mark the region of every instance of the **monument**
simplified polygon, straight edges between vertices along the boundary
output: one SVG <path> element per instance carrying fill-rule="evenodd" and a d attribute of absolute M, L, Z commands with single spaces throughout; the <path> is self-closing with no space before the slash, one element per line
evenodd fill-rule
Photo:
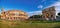
<path fill-rule="evenodd" d="M 47 8 L 43 10 L 42 11 L 42 16 L 43 20 L 55 20 L 56 18 L 56 13 L 55 6 L 54 6 Z"/>

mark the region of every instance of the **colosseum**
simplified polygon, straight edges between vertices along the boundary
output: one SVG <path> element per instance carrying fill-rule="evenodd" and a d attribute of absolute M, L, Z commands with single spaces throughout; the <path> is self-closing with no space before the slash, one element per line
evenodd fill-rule
<path fill-rule="evenodd" d="M 19 10 L 12 10 L 4 11 L 4 8 L 2 8 L 1 16 L 0 14 L 1 19 L 8 20 L 23 20 L 28 19 L 28 16 L 26 12 Z"/>

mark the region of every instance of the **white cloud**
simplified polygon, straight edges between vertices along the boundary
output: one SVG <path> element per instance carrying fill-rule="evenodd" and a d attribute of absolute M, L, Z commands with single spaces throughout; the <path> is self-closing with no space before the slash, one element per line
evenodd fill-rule
<path fill-rule="evenodd" d="M 48 8 L 54 6 L 55 6 L 56 12 L 56 16 L 60 11 L 60 0 L 59 1 L 55 1 L 54 3 L 47 7 L 44 8 Z M 43 8 L 43 6 L 41 5 L 39 5 L 38 8 Z"/>
<path fill-rule="evenodd" d="M 57 2 L 52 5 L 54 6 L 60 6 L 60 2 Z"/>
<path fill-rule="evenodd" d="M 55 6 L 56 12 L 56 16 L 59 11 L 60 13 L 60 2 L 58 1 L 59 2 L 55 2 L 55 3 L 50 5 L 50 6 L 44 8 L 48 8 L 54 6 Z M 40 14 L 42 14 L 42 10 L 38 11 L 28 12 L 29 17 L 30 16 Z M 43 8 L 43 6 L 41 5 L 39 5 L 38 8 Z"/>
<path fill-rule="evenodd" d="M 60 1 L 60 0 L 57 0 L 59 1 Z"/>
<path fill-rule="evenodd" d="M 43 5 L 40 5 L 36 8 L 43 8 Z"/>
<path fill-rule="evenodd" d="M 27 12 L 29 17 L 33 15 L 38 15 L 42 14 L 42 11 L 33 11 L 31 12 Z"/>
<path fill-rule="evenodd" d="M 59 14 L 60 10 L 60 2 L 58 2 L 60 1 L 56 2 L 50 6 L 55 6 L 56 12 L 56 16 L 58 12 Z"/>
<path fill-rule="evenodd" d="M 44 8 L 48 8 L 54 6 L 55 6 L 56 14 L 57 15 L 60 11 L 60 1 L 59 1 L 55 2 L 55 3 L 50 5 L 50 6 Z"/>

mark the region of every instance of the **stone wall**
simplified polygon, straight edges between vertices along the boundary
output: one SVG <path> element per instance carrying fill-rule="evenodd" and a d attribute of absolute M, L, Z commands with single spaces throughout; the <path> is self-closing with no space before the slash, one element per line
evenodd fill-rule
<path fill-rule="evenodd" d="M 26 12 L 19 10 L 12 10 L 4 11 L 3 7 L 2 9 L 1 16 L 0 15 L 1 19 L 10 20 L 21 20 L 28 19 L 28 16 Z"/>
<path fill-rule="evenodd" d="M 47 8 L 43 10 L 42 11 L 42 18 L 45 20 L 52 20 L 56 19 L 56 11 L 54 6 L 52 7 Z"/>

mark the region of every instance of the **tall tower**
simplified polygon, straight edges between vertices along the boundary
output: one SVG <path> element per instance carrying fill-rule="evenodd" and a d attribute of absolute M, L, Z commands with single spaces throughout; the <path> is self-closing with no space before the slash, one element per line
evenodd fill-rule
<path fill-rule="evenodd" d="M 2 7 L 1 18 L 1 19 L 5 19 L 5 16 L 4 7 Z"/>
<path fill-rule="evenodd" d="M 4 14 L 5 12 L 4 11 L 4 7 L 2 7 L 2 13 L 0 14 Z"/>

